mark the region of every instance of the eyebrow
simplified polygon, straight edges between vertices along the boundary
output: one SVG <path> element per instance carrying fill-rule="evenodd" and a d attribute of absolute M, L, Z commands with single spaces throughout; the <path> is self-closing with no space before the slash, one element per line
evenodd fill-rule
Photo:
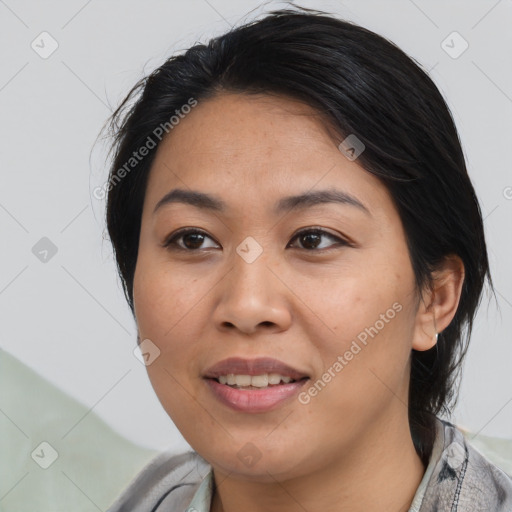
<path fill-rule="evenodd" d="M 346 192 L 334 189 L 326 189 L 328 190 L 312 191 L 297 195 L 284 197 L 279 200 L 274 208 L 274 212 L 277 214 L 285 213 L 297 208 L 301 209 L 328 203 L 334 203 L 353 206 L 371 216 L 369 209 L 360 201 L 352 195 Z M 227 206 L 225 202 L 220 199 L 209 194 L 197 191 L 178 189 L 173 189 L 159 200 L 153 211 L 153 215 L 162 207 L 167 204 L 178 203 L 187 204 L 202 209 L 219 212 L 223 212 L 227 210 Z"/>

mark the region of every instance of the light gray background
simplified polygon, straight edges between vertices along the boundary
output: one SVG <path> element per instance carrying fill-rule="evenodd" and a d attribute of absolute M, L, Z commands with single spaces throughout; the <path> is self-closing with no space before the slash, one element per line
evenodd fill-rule
<path fill-rule="evenodd" d="M 162 1 L 54 1 L 0 0 L 0 107 L 1 117 L 0 162 L 0 228 L 2 235 L 2 264 L 0 268 L 0 346 L 96 412 L 123 435 L 145 446 L 160 449 L 186 446 L 157 400 L 147 378 L 144 366 L 134 357 L 135 327 L 118 282 L 109 241 L 102 239 L 104 204 L 93 197 L 92 190 L 106 181 L 105 146 L 93 144 L 104 121 L 138 78 L 152 70 L 173 52 L 217 34 L 261 12 L 258 1 L 210 0 Z M 499 312 L 496 303 L 485 298 L 476 322 L 454 421 L 476 432 L 512 438 L 512 276 L 511 267 L 512 176 L 510 170 L 512 87 L 510 60 L 512 45 L 512 1 L 349 0 L 300 2 L 302 6 L 329 10 L 390 38 L 427 69 L 448 100 L 458 126 L 473 181 L 482 206 L 493 275 L 496 283 Z M 455 60 L 440 45 L 455 30 L 470 44 L 467 50 Z M 45 60 L 30 45 L 45 30 L 58 42 L 58 49 Z M 58 252 L 44 264 L 31 251 L 40 238 L 47 237 L 57 246 Z M 448 39 L 453 52 L 461 49 L 461 40 Z M 284 6 L 278 2 L 267 2 L 266 10 Z"/>

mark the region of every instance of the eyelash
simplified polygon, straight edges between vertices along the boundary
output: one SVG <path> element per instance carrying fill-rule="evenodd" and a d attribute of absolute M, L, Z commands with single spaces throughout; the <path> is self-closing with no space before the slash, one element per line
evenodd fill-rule
<path fill-rule="evenodd" d="M 320 249 L 308 249 L 299 247 L 300 250 L 311 252 L 326 252 L 341 246 L 346 246 L 353 247 L 353 244 L 320 228 L 308 228 L 299 231 L 292 237 L 291 242 L 287 245 L 287 249 L 293 241 L 306 234 L 315 234 L 328 237 L 336 241 L 336 243 L 331 247 Z M 219 245 L 221 245 L 205 232 L 196 228 L 184 228 L 174 233 L 163 243 L 163 247 L 172 250 L 188 252 L 198 252 L 202 249 L 189 249 L 178 245 L 177 241 L 185 236 L 189 234 L 200 234 L 212 240 Z"/>

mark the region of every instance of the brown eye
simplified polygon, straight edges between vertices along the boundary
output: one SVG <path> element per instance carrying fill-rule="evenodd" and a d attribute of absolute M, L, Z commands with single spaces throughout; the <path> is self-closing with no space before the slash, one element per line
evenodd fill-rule
<path fill-rule="evenodd" d="M 291 241 L 299 240 L 300 246 L 297 248 L 308 250 L 316 250 L 328 249 L 335 245 L 350 245 L 346 241 L 326 231 L 319 229 L 310 229 L 299 232 Z M 326 239 L 329 239 L 335 243 L 326 244 L 322 240 Z M 292 243 L 289 245 L 293 247 Z"/>
<path fill-rule="evenodd" d="M 201 233 L 187 233 L 189 234 L 182 235 L 183 245 L 188 249 L 196 249 L 200 248 L 204 240 L 205 236 Z"/>
<path fill-rule="evenodd" d="M 310 249 L 315 249 L 321 243 L 322 235 L 316 232 L 306 232 L 308 233 L 301 234 L 299 238 L 301 244 L 303 248 Z"/>
<path fill-rule="evenodd" d="M 164 243 L 164 247 L 171 249 L 174 249 L 188 251 L 196 251 L 202 249 L 213 248 L 218 247 L 218 244 L 209 236 L 205 232 L 195 229 L 189 229 L 185 230 L 181 230 L 174 234 Z M 206 240 L 211 240 L 214 244 L 204 245 Z"/>

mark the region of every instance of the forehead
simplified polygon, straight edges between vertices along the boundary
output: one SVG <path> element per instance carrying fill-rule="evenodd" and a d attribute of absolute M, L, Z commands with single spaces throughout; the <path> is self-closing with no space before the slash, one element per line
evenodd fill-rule
<path fill-rule="evenodd" d="M 243 203 L 249 201 L 259 201 L 318 188 L 336 187 L 358 196 L 362 201 L 373 204 L 389 200 L 387 192 L 378 179 L 366 171 L 355 161 L 348 160 L 339 150 L 331 129 L 321 115 L 309 106 L 295 100 L 279 96 L 236 94 L 224 94 L 202 101 L 174 127 L 159 146 L 150 174 L 145 202 L 154 206 L 163 195 L 173 188 L 187 188 L 209 192 L 221 193 Z"/>
<path fill-rule="evenodd" d="M 313 144 L 317 150 L 322 143 L 331 146 L 332 142 L 328 136 L 326 124 L 312 108 L 297 101 L 280 96 L 237 94 L 222 94 L 210 99 L 200 101 L 195 109 L 182 120 L 164 140 L 157 153 L 173 153 L 177 164 L 183 161 L 190 162 L 192 157 L 196 160 L 211 159 L 213 163 L 231 162 L 250 158 L 253 163 L 264 162 L 271 158 L 290 157 L 298 150 L 305 155 Z"/>

